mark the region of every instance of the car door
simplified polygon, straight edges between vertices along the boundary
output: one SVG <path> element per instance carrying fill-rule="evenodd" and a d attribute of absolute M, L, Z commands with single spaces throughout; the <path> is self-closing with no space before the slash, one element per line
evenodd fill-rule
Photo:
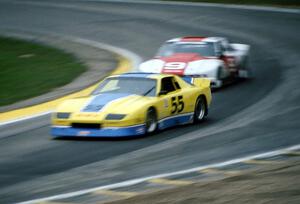
<path fill-rule="evenodd" d="M 160 91 L 160 97 L 162 101 L 163 99 L 164 108 L 161 114 L 164 118 L 170 116 L 174 116 L 184 112 L 185 108 L 185 99 L 183 96 L 182 91 L 175 79 L 171 76 L 167 77 L 162 78 L 161 82 Z"/>

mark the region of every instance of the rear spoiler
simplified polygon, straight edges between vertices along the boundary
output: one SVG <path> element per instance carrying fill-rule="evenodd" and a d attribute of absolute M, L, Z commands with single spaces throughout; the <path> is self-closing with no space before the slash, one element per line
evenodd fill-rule
<path fill-rule="evenodd" d="M 187 82 L 187 83 L 192 84 L 199 87 L 210 87 L 211 80 L 210 79 L 198 76 L 183 76 L 182 79 Z"/>

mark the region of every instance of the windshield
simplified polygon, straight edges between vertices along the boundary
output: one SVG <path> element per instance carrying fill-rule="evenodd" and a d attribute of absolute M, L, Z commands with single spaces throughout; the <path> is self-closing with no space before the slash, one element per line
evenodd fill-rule
<path fill-rule="evenodd" d="M 112 77 L 114 78 L 109 78 L 103 81 L 92 93 L 92 95 L 102 94 L 107 93 L 126 93 L 139 95 L 144 96 L 155 96 L 156 94 L 156 80 L 147 78 L 129 77 Z"/>
<path fill-rule="evenodd" d="M 200 43 L 168 43 L 164 45 L 159 49 L 158 56 L 165 57 L 170 56 L 176 53 L 196 53 L 202 56 L 216 56 L 215 54 L 214 47 L 213 43 L 207 42 L 202 42 Z"/>

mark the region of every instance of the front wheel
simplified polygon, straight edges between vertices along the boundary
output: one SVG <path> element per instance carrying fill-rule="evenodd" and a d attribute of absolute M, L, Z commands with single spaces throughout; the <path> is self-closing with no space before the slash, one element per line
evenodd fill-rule
<path fill-rule="evenodd" d="M 145 122 L 146 128 L 146 134 L 150 134 L 155 132 L 157 129 L 158 124 L 157 121 L 157 115 L 155 109 L 151 108 L 149 109 L 148 110 L 146 116 Z"/>
<path fill-rule="evenodd" d="M 205 118 L 207 114 L 207 105 L 205 100 L 204 97 L 199 97 L 196 102 L 195 106 L 194 115 L 194 123 L 198 123 L 203 121 Z"/>

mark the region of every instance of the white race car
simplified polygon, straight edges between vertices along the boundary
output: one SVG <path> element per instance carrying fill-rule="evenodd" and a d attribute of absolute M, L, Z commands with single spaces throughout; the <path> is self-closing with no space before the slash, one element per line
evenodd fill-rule
<path fill-rule="evenodd" d="M 226 82 L 238 78 L 249 78 L 251 75 L 251 71 L 247 65 L 247 62 L 250 46 L 245 44 L 230 44 L 226 38 L 222 37 L 183 37 L 169 40 L 164 43 L 159 50 L 156 56 L 152 59 L 142 63 L 139 67 L 139 70 L 143 72 L 154 73 L 161 73 L 176 74 L 182 76 L 205 77 L 211 79 L 211 87 L 216 88 L 221 87 Z"/>

